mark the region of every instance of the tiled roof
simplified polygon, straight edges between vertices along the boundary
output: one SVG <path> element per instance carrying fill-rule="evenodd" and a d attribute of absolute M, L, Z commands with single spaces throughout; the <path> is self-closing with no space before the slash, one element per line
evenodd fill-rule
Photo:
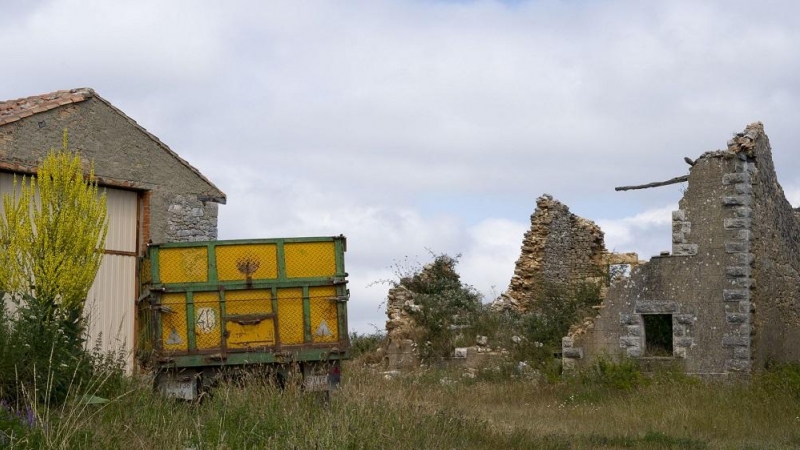
<path fill-rule="evenodd" d="M 81 102 L 90 98 L 95 95 L 92 89 L 88 88 L 78 88 L 80 89 L 63 90 L 41 95 L 0 102 L 0 126 L 17 121 L 26 117 L 53 109 L 68 104 Z"/>

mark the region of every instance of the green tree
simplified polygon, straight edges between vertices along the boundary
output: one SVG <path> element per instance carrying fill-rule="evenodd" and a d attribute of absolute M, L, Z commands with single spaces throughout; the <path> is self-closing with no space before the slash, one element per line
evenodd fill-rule
<path fill-rule="evenodd" d="M 13 192 L 3 196 L 0 220 L 0 299 L 10 298 L 17 307 L 15 314 L 5 315 L 5 303 L 0 304 L 0 399 L 14 403 L 33 401 L 20 396 L 23 392 L 33 392 L 36 401 L 59 402 L 91 375 L 91 360 L 84 348 L 84 324 L 83 311 L 86 298 L 102 261 L 107 229 L 105 195 L 99 193 L 92 167 L 85 174 L 79 154 L 68 151 L 66 130 L 62 150 L 51 150 L 38 168 L 36 177 L 24 177 L 20 180 L 15 179 Z"/>
<path fill-rule="evenodd" d="M 101 265 L 107 230 L 105 194 L 99 194 L 92 166 L 85 176 L 79 155 L 68 150 L 65 130 L 62 150 L 50 152 L 38 168 L 37 177 L 23 178 L 19 185 L 15 182 L 14 193 L 4 195 L 3 202 L 4 217 L 0 219 L 0 291 L 11 294 L 15 299 L 33 303 L 43 314 L 42 320 L 52 320 L 62 313 L 76 321 L 82 312 L 86 296 Z"/>

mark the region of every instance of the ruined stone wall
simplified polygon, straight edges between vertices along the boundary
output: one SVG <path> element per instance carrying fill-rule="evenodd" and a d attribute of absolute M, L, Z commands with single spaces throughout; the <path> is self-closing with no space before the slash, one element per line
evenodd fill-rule
<path fill-rule="evenodd" d="M 524 235 L 520 256 L 516 263 L 515 271 L 508 289 L 499 302 L 523 311 L 530 310 L 540 282 L 564 284 L 592 279 L 596 279 L 605 273 L 605 258 L 606 252 L 603 233 L 597 225 L 570 212 L 567 206 L 546 194 L 537 199 L 537 208 L 531 216 L 531 228 Z"/>
<path fill-rule="evenodd" d="M 742 204 L 749 201 L 736 192 L 748 190 L 739 183 L 747 167 L 735 152 L 724 151 L 703 154 L 691 169 L 688 187 L 673 216 L 673 255 L 657 257 L 633 269 L 631 276 L 612 285 L 592 324 L 575 330 L 562 341 L 565 367 L 586 363 L 601 355 L 607 355 L 617 359 L 625 357 L 638 358 L 647 363 L 665 360 L 649 355 L 643 316 L 650 314 L 671 314 L 673 353 L 669 363 L 681 365 L 689 374 L 720 375 L 749 369 L 749 334 L 745 333 L 749 319 L 738 312 L 745 307 L 742 289 L 748 284 L 749 275 L 741 245 L 748 237 Z"/>
<path fill-rule="evenodd" d="M 573 332 L 562 341 L 565 366 L 582 364 L 603 353 L 616 357 L 633 357 L 648 362 L 643 315 L 655 313 L 673 314 L 673 359 L 683 364 L 687 372 L 708 375 L 746 375 L 769 362 L 800 362 L 800 252 L 800 225 L 777 180 L 768 139 L 761 123 L 754 123 L 729 141 L 727 150 L 703 154 L 691 170 L 688 189 L 673 217 L 673 255 L 656 258 L 634 270 L 632 277 L 613 286 L 591 326 Z"/>
<path fill-rule="evenodd" d="M 421 307 L 414 302 L 414 293 L 401 284 L 388 290 L 386 302 L 386 311 L 388 319 L 386 323 L 387 339 L 384 360 L 384 365 L 389 369 L 406 369 L 418 366 L 419 360 L 414 339 L 416 332 L 417 325 L 411 313 Z"/>
<path fill-rule="evenodd" d="M 167 151 L 136 124 L 99 98 L 94 97 L 82 102 L 53 109 L 0 127 L 0 161 L 12 162 L 21 166 L 35 168 L 51 148 L 60 148 L 63 130 L 68 129 L 70 149 L 79 151 L 83 159 L 94 162 L 95 174 L 102 180 L 107 178 L 122 186 L 141 191 L 149 191 L 150 221 L 149 237 L 155 242 L 185 241 L 217 239 L 217 202 L 224 201 L 224 194 Z"/>
<path fill-rule="evenodd" d="M 751 180 L 753 202 L 748 207 L 750 214 L 747 218 L 752 224 L 748 261 L 752 264 L 752 300 L 747 311 L 752 313 L 754 338 L 752 348 L 754 362 L 758 368 L 771 361 L 776 362 L 800 361 L 800 226 L 795 217 L 795 212 L 787 200 L 777 179 L 773 164 L 769 142 L 760 125 L 756 124 L 746 129 L 755 139 L 749 139 L 747 135 L 737 136 L 734 144 L 748 148 L 752 157 L 748 160 L 746 173 Z"/>

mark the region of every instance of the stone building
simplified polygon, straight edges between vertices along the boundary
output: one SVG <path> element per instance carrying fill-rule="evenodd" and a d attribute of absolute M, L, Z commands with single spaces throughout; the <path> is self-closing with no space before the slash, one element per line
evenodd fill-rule
<path fill-rule="evenodd" d="M 611 286 L 597 316 L 586 326 L 574 329 L 563 340 L 562 354 L 565 368 L 582 365 L 602 355 L 613 359 L 634 358 L 647 365 L 663 364 L 678 365 L 687 373 L 713 377 L 745 376 L 769 362 L 800 361 L 800 223 L 776 178 L 769 141 L 761 123 L 753 123 L 729 141 L 727 149 L 705 153 L 693 162 L 688 179 L 688 187 L 672 216 L 672 253 L 656 257 L 634 268 L 629 277 L 620 280 Z"/>
<path fill-rule="evenodd" d="M 136 258 L 141 255 L 149 241 L 158 242 L 212 240 L 217 238 L 217 207 L 226 201 L 224 193 L 165 144 L 90 88 L 54 92 L 48 94 L 0 102 L 0 193 L 12 192 L 14 176 L 32 174 L 49 150 L 61 148 L 63 130 L 68 129 L 70 149 L 78 151 L 87 164 L 92 161 L 98 181 L 107 195 L 109 223 L 105 257 L 87 301 L 87 310 L 92 338 L 102 337 L 103 348 L 131 349 L 135 344 L 134 322 L 138 282 L 136 271 Z"/>

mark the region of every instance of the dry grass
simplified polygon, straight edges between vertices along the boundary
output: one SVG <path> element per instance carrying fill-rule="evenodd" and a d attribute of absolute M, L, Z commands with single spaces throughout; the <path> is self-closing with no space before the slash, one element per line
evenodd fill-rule
<path fill-rule="evenodd" d="M 129 393 L 112 401 L 101 410 L 70 418 L 76 428 L 67 441 L 44 446 L 33 437 L 19 441 L 15 448 L 235 449 L 260 448 L 335 449 L 381 448 L 402 449 L 439 448 L 484 449 L 775 449 L 800 448 L 800 413 L 798 371 L 755 382 L 750 386 L 704 384 L 677 376 L 662 377 L 649 384 L 621 390 L 579 379 L 551 384 L 514 379 L 463 378 L 459 370 L 428 370 L 388 379 L 378 371 L 352 364 L 345 367 L 345 383 L 329 402 L 293 389 L 282 391 L 262 379 L 250 379 L 244 387 L 234 384 L 223 384 L 203 404 L 192 404 L 164 399 L 152 393 L 146 380 L 134 380 L 126 388 Z M 58 417 L 52 417 L 50 424 L 57 424 Z"/>

